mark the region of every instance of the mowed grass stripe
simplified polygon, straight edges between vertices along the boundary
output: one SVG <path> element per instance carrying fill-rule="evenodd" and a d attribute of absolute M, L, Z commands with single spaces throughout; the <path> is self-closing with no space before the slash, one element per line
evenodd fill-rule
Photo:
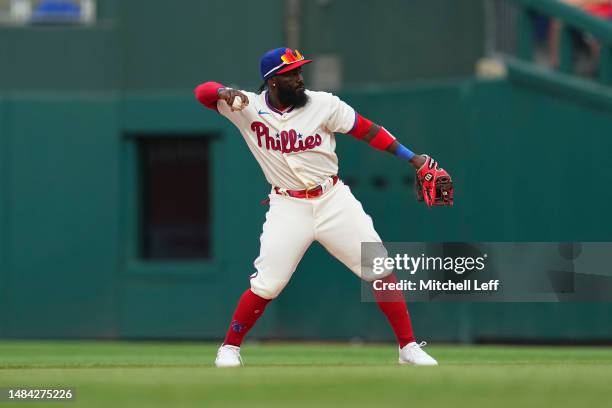
<path fill-rule="evenodd" d="M 91 342 L 0 342 L 0 387 L 12 386 L 29 387 L 68 386 L 76 389 L 77 401 L 68 403 L 25 403 L 18 406 L 117 407 L 320 407 L 372 407 L 403 406 L 504 407 L 552 405 L 558 407 L 582 406 L 605 407 L 612 399 L 612 348 L 534 347 L 428 346 L 428 350 L 440 361 L 441 367 L 398 367 L 396 349 L 393 345 L 291 344 L 247 344 L 244 348 L 245 368 L 220 370 L 211 366 L 218 344 Z"/>
<path fill-rule="evenodd" d="M 0 342 L 0 369 L 10 368 L 77 367 L 153 367 L 157 366 L 194 367 L 211 366 L 218 344 L 114 342 L 44 342 L 29 341 L 18 342 Z M 444 365 L 494 365 L 579 364 L 612 365 L 612 348 L 565 347 L 471 346 L 428 346 L 427 350 Z M 333 343 L 327 344 L 303 344 L 299 343 L 279 344 L 247 344 L 242 349 L 243 357 L 249 366 L 258 365 L 274 366 L 285 365 L 368 365 L 386 365 L 397 360 L 397 349 L 392 345 L 353 345 Z"/>

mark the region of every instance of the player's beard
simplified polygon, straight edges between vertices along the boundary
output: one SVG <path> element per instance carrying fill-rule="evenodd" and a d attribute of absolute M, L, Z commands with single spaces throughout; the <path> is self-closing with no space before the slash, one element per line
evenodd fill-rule
<path fill-rule="evenodd" d="M 301 89 L 285 88 L 279 86 L 277 95 L 279 101 L 282 105 L 287 107 L 292 106 L 295 108 L 300 108 L 304 106 L 308 103 L 308 97 L 305 92 L 305 89 Z"/>

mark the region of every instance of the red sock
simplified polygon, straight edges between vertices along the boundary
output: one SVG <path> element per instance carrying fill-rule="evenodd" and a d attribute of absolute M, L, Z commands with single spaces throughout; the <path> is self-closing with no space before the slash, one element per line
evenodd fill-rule
<path fill-rule="evenodd" d="M 385 315 L 393 329 L 400 347 L 402 348 L 409 343 L 415 341 L 410 318 L 404 298 L 401 290 L 389 290 L 379 291 L 373 290 L 378 306 Z M 381 281 L 385 283 L 397 283 L 397 279 L 394 275 L 390 275 Z"/>
<path fill-rule="evenodd" d="M 226 345 L 240 346 L 244 338 L 248 332 L 254 325 L 257 320 L 263 313 L 267 304 L 270 300 L 261 297 L 255 294 L 248 288 L 241 297 L 234 313 L 230 326 L 223 344 Z"/>

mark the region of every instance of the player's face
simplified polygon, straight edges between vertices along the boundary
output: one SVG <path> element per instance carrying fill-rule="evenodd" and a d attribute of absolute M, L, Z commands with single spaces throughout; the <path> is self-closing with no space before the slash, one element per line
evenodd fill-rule
<path fill-rule="evenodd" d="M 305 93 L 305 87 L 301 67 L 283 74 L 277 75 L 275 78 L 278 98 L 281 103 L 286 106 L 293 106 L 296 108 L 304 107 L 308 101 L 308 97 Z"/>

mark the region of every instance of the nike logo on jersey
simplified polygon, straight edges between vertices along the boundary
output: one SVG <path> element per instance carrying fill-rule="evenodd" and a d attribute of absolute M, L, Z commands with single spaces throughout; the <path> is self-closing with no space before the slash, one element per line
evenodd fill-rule
<path fill-rule="evenodd" d="M 313 149 L 316 147 L 321 145 L 322 139 L 319 134 L 312 135 L 304 138 L 293 129 L 286 131 L 281 131 L 277 138 L 270 136 L 269 128 L 261 122 L 256 121 L 251 124 L 251 129 L 256 133 L 259 148 L 263 148 L 263 143 L 265 140 L 265 148 L 268 150 L 280 151 L 286 153 L 298 152 Z"/>
<path fill-rule="evenodd" d="M 259 110 L 258 109 L 258 113 L 259 115 L 270 114 L 270 113 L 265 111 Z"/>

